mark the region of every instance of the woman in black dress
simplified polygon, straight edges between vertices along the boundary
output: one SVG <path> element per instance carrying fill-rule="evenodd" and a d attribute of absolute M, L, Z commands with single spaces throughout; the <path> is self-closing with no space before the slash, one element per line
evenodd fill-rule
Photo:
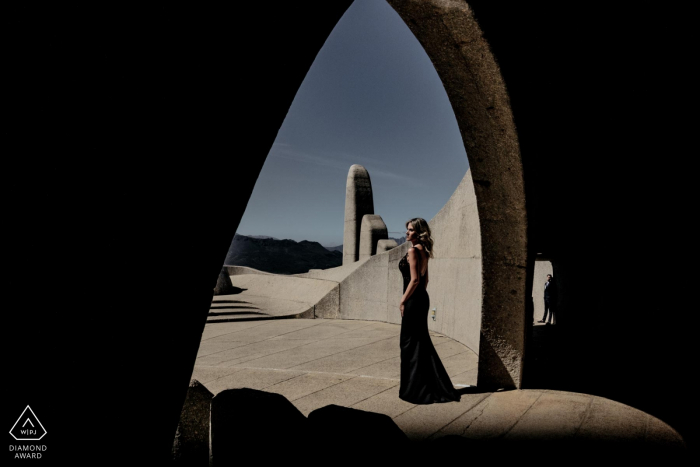
<path fill-rule="evenodd" d="M 460 400 L 460 396 L 456 391 L 443 365 L 440 360 L 429 336 L 427 320 L 429 308 L 429 297 L 426 289 L 428 282 L 428 262 L 433 256 L 433 242 L 428 224 L 423 218 L 414 218 L 407 222 L 406 240 L 413 245 L 398 264 L 403 277 L 404 293 L 400 303 L 402 318 L 400 341 L 401 355 L 401 378 L 399 396 L 403 400 L 416 404 L 427 404 Z"/>

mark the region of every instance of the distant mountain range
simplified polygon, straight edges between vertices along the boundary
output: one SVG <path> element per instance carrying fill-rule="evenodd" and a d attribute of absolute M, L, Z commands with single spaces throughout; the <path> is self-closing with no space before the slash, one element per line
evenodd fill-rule
<path fill-rule="evenodd" d="M 246 236 L 236 234 L 231 244 L 224 265 L 235 266 L 244 266 L 267 272 L 279 274 L 296 274 L 308 272 L 309 269 L 325 269 L 340 266 L 342 262 L 342 245 L 339 251 L 330 251 L 317 242 L 304 241 L 298 242 L 291 240 L 279 240 L 272 237 L 260 236 Z"/>
<path fill-rule="evenodd" d="M 343 249 L 343 245 L 342 244 L 338 246 L 326 247 L 325 248 L 330 251 L 338 251 L 342 253 Z M 398 238 L 389 237 L 389 239 L 392 239 L 396 241 L 397 245 L 401 245 L 406 242 L 405 241 L 405 237 Z"/>

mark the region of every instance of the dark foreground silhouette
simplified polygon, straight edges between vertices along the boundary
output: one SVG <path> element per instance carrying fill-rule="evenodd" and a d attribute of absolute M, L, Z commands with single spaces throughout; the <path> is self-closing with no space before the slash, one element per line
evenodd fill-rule
<path fill-rule="evenodd" d="M 609 461 L 663 461 L 665 465 L 679 465 L 685 463 L 686 450 L 658 442 L 629 441 L 625 442 L 602 437 L 594 438 L 554 439 L 534 433 L 526 433 L 527 438 L 508 438 L 507 434 L 493 438 L 473 439 L 452 435 L 420 441 L 410 440 L 388 415 L 332 405 L 313 410 L 307 418 L 288 400 L 282 395 L 247 388 L 222 391 L 213 398 L 211 408 L 211 452 L 214 466 L 233 465 L 251 456 L 262 463 L 278 462 L 291 463 L 302 462 L 306 465 L 355 462 L 375 464 L 379 462 L 433 462 L 437 460 L 461 459 L 465 462 L 480 461 L 497 464 L 536 457 L 539 465 L 580 465 L 604 458 Z"/>

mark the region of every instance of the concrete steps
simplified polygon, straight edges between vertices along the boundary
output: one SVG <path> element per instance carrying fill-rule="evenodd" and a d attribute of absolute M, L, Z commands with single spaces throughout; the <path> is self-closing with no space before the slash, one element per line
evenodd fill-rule
<path fill-rule="evenodd" d="M 254 321 L 303 318 L 314 318 L 314 306 L 287 300 L 272 299 L 267 297 L 254 296 L 239 294 L 237 295 L 227 295 L 215 296 L 211 304 L 208 316 L 207 323 L 216 323 Z"/>

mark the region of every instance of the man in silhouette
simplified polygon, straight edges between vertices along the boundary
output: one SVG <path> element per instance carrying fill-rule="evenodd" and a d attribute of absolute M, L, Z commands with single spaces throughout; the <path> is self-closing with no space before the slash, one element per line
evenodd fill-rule
<path fill-rule="evenodd" d="M 545 306 L 544 311 L 544 315 L 542 319 L 537 322 L 541 323 L 547 323 L 545 325 L 556 324 L 555 310 L 557 302 L 557 288 L 555 283 L 551 274 L 548 274 L 546 284 L 545 282 L 544 297 L 544 302 Z M 547 319 L 549 313 L 549 322 Z"/>

